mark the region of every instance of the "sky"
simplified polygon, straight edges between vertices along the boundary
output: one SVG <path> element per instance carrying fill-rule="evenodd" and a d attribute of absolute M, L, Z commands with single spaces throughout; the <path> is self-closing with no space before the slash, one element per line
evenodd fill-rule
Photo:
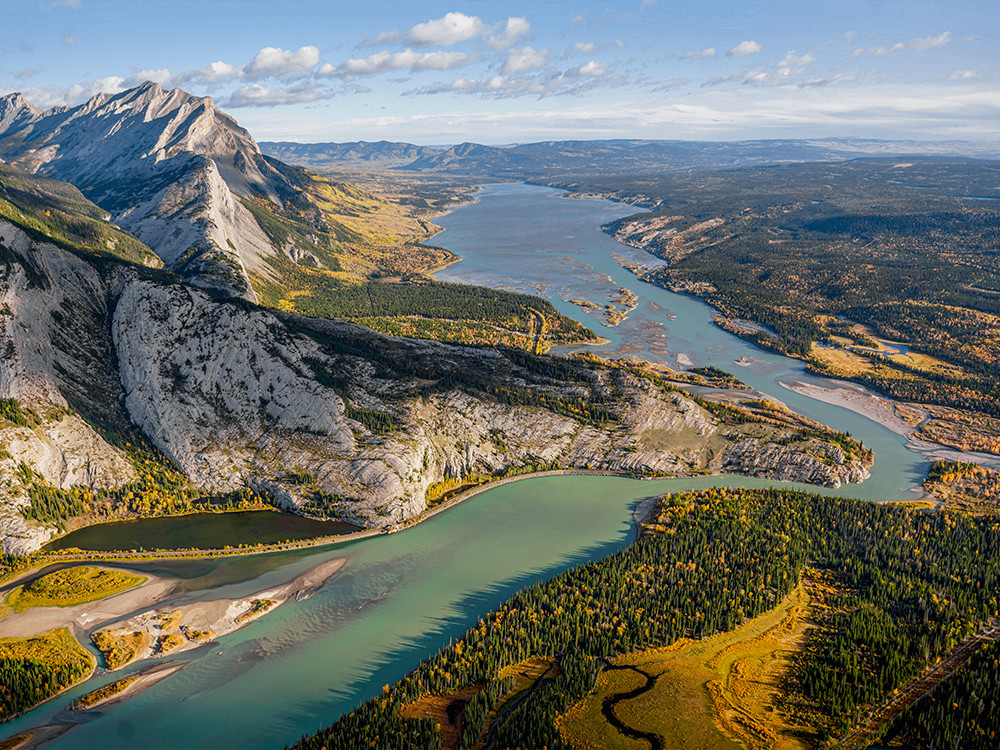
<path fill-rule="evenodd" d="M 438 145 L 471 141 L 494 144 L 560 139 L 636 138 L 713 140 L 842 137 L 1000 142 L 1000 0 L 621 0 L 617 3 L 540 1 L 332 0 L 0 0 L 0 95 L 20 90 L 36 106 L 78 105 L 100 91 L 116 93 L 148 80 L 211 98 L 260 140 L 326 141 L 389 140 Z"/>

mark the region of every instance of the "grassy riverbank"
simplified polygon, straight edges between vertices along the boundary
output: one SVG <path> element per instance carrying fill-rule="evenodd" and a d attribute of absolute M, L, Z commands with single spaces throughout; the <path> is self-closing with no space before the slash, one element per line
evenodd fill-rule
<path fill-rule="evenodd" d="M 88 566 L 78 566 L 53 572 L 12 590 L 7 597 L 6 604 L 17 613 L 33 607 L 65 607 L 99 600 L 129 589 L 142 583 L 146 578 L 123 571 L 105 569 Z"/>

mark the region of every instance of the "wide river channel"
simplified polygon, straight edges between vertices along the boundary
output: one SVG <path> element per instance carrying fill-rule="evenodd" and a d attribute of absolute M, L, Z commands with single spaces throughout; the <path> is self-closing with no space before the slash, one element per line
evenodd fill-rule
<path fill-rule="evenodd" d="M 46 748 L 277 748 L 323 726 L 399 678 L 518 589 L 577 564 L 613 553 L 634 538 L 632 511 L 638 500 L 667 491 L 715 486 L 775 486 L 777 482 L 734 477 L 639 481 L 621 478 L 568 476 L 529 479 L 492 489 L 401 533 L 316 550 L 222 560 L 159 562 L 133 568 L 180 579 L 187 590 L 180 600 L 242 597 L 283 582 L 328 559 L 346 557 L 347 565 L 310 599 L 289 602 L 249 626 L 200 649 L 159 660 L 185 662 L 184 668 L 124 702 L 97 710 Z M 611 256 L 653 265 L 657 261 L 641 251 L 627 248 L 599 230 L 601 224 L 635 212 L 635 208 L 605 201 L 560 199 L 552 189 L 521 185 L 502 185 L 483 188 L 476 200 L 437 220 L 447 230 L 434 240 L 464 258 L 437 277 L 542 294 L 563 313 L 584 322 L 612 342 L 594 351 L 606 353 L 642 349 L 635 355 L 677 366 L 686 362 L 720 367 L 799 412 L 862 439 L 877 455 L 870 481 L 826 492 L 877 500 L 907 498 L 926 472 L 926 461 L 889 430 L 859 414 L 798 395 L 780 385 L 791 380 L 830 385 L 805 374 L 799 362 L 762 351 L 712 325 L 713 311 L 701 302 L 638 281 Z M 63 709 L 76 698 L 149 663 L 112 674 L 101 674 L 3 727 L 0 737 L 66 718 Z M 640 295 L 638 306 L 618 328 L 611 329 L 566 299 L 587 299 L 602 305 L 622 286 Z"/>

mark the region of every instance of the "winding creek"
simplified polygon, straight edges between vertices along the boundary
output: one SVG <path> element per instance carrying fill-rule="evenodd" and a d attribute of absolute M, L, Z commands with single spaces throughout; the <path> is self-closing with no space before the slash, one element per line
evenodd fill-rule
<path fill-rule="evenodd" d="M 529 479 L 488 490 L 403 532 L 320 549 L 229 559 L 162 561 L 129 567 L 179 580 L 178 602 L 241 597 L 290 580 L 321 562 L 346 557 L 347 565 L 311 598 L 286 603 L 262 619 L 205 647 L 159 661 L 186 662 L 184 668 L 123 702 L 75 718 L 79 723 L 46 746 L 57 748 L 265 748 L 281 746 L 328 723 L 399 678 L 518 589 L 574 565 L 611 554 L 634 538 L 633 509 L 643 498 L 673 490 L 721 486 L 774 486 L 777 482 L 729 476 L 645 481 L 595 476 L 560 476 Z M 712 325 L 712 310 L 699 301 L 642 283 L 618 265 L 612 253 L 632 262 L 653 263 L 645 253 L 622 246 L 596 227 L 636 209 L 604 201 L 558 199 L 549 188 L 505 184 L 482 189 L 476 203 L 461 207 L 437 221 L 447 229 L 434 240 L 464 258 L 437 277 L 543 294 L 562 312 L 588 324 L 612 342 L 594 350 L 607 353 L 637 350 L 637 355 L 676 366 L 687 363 L 719 366 L 799 412 L 861 438 L 877 455 L 871 479 L 862 485 L 823 491 L 875 500 L 907 498 L 926 472 L 926 458 L 908 448 L 903 438 L 859 414 L 802 396 L 780 385 L 791 380 L 829 387 L 829 382 L 804 374 L 800 362 L 764 352 Z M 42 724 L 68 720 L 64 707 L 78 697 L 145 665 L 141 664 L 112 675 L 101 674 L 1 728 L 0 739 Z M 564 299 L 588 299 L 602 305 L 623 286 L 639 295 L 638 305 L 615 330 Z"/>

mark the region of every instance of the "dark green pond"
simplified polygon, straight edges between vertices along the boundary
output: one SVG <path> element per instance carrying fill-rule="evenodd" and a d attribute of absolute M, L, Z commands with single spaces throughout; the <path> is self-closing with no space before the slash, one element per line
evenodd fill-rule
<path fill-rule="evenodd" d="M 272 511 L 241 511 L 222 513 L 199 513 L 181 516 L 104 523 L 79 529 L 48 544 L 45 550 L 56 551 L 74 547 L 90 551 L 140 550 L 235 547 L 241 544 L 273 543 L 314 538 L 358 531 L 357 527 L 342 522 L 313 520 L 292 514 Z"/>

